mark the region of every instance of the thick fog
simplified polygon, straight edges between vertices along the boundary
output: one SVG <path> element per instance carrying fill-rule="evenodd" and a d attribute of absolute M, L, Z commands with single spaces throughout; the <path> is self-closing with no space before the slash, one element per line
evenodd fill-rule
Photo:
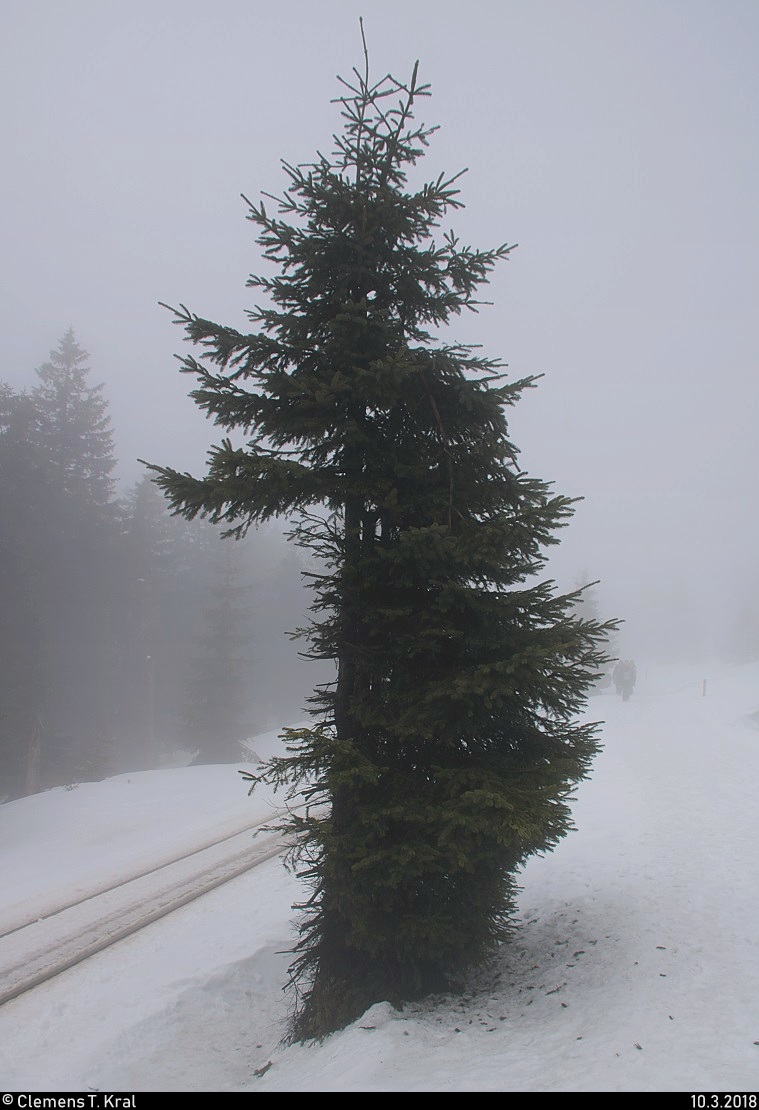
<path fill-rule="evenodd" d="M 595 578 L 601 615 L 625 619 L 617 650 L 638 659 L 732 651 L 740 622 L 759 620 L 757 478 L 759 471 L 756 297 L 759 286 L 758 6 L 751 0 L 574 0 L 476 0 L 471 5 L 437 0 L 265 4 L 252 0 L 138 0 L 118 5 L 92 0 L 6 0 L 2 16 L 0 95 L 5 173 L 0 178 L 0 231 L 5 278 L 0 307 L 0 379 L 19 389 L 32 387 L 34 373 L 70 326 L 88 353 L 93 382 L 103 382 L 113 424 L 119 481 L 126 490 L 142 475 L 137 458 L 198 472 L 218 432 L 196 411 L 174 357 L 184 344 L 161 300 L 238 327 L 253 302 L 244 280 L 259 268 L 259 253 L 240 193 L 278 192 L 285 185 L 279 160 L 309 161 L 339 127 L 337 77 L 362 61 L 358 14 L 363 14 L 373 72 L 407 77 L 416 59 L 432 90 L 425 121 L 441 124 L 420 171 L 429 178 L 469 167 L 460 185 L 466 208 L 451 221 L 463 240 L 482 247 L 519 243 L 486 292 L 495 304 L 456 324 L 453 334 L 506 361 L 511 375 L 545 375 L 511 416 L 511 433 L 526 470 L 583 500 L 548 568 L 564 589 Z"/>

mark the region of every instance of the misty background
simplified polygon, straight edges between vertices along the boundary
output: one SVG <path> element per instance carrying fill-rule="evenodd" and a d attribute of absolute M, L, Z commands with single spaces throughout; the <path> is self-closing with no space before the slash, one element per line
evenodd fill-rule
<path fill-rule="evenodd" d="M 253 0 L 133 0 L 128 6 L 87 0 L 6 0 L 0 19 L 0 114 L 5 171 L 0 177 L 0 225 L 4 278 L 0 309 L 0 377 L 17 395 L 38 385 L 35 373 L 72 327 L 111 416 L 120 535 L 145 473 L 137 458 L 198 473 L 218 434 L 186 395 L 194 383 L 177 371 L 183 338 L 159 300 L 242 329 L 253 300 L 244 280 L 261 265 L 241 193 L 280 192 L 286 182 L 279 161 L 310 161 L 339 128 L 337 76 L 363 63 L 358 18 L 363 15 L 373 75 L 409 76 L 415 60 L 432 89 L 424 120 L 441 126 L 419 168 L 420 180 L 469 168 L 460 185 L 465 208 L 450 223 L 463 241 L 484 248 L 507 242 L 520 244 L 490 282 L 491 307 L 457 322 L 450 337 L 479 344 L 514 376 L 545 375 L 511 413 L 510 430 L 526 471 L 583 500 L 547 568 L 563 590 L 599 578 L 593 597 L 601 616 L 625 619 L 615 649 L 645 668 L 646 661 L 759 655 L 757 290 L 759 286 L 758 6 L 751 0 L 504 0 L 500 2 L 296 0 L 276 8 Z M 287 637 L 305 609 L 298 559 L 274 529 L 252 534 L 233 557 L 197 526 L 181 525 L 174 552 L 202 550 L 195 572 L 173 577 L 170 655 L 178 669 L 163 694 L 137 659 L 148 655 L 131 600 L 133 671 L 124 670 L 121 761 L 130 742 L 180 743 L 193 666 L 212 637 L 213 589 L 245 592 L 236 658 L 251 669 L 246 724 L 264 729 L 295 718 L 317 676 Z M 123 582 L 145 577 L 124 564 Z"/>

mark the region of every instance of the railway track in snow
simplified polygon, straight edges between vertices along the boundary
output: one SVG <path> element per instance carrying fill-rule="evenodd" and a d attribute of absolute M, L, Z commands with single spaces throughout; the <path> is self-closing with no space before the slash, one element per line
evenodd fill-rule
<path fill-rule="evenodd" d="M 267 824 L 267 820 L 216 840 L 151 868 L 100 888 L 63 905 L 54 906 L 36 918 L 17 921 L 0 934 L 0 1006 L 22 994 L 282 852 L 287 847 L 284 839 L 277 833 L 264 834 L 254 840 L 250 836 Z"/>

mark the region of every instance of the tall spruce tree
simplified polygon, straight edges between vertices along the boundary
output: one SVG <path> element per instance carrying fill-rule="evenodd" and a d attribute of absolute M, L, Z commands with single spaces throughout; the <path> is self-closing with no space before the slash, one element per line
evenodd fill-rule
<path fill-rule="evenodd" d="M 46 621 L 51 601 L 48 588 L 60 531 L 60 499 L 46 455 L 36 440 L 37 414 L 33 403 L 26 393 L 15 393 L 9 386 L 0 382 L 0 598 L 0 800 L 35 792 L 40 786 L 40 732 L 49 694 Z"/>
<path fill-rule="evenodd" d="M 552 583 L 538 580 L 545 552 L 572 513 L 572 501 L 520 471 L 504 414 L 533 379 L 505 383 L 497 362 L 433 334 L 455 314 L 477 307 L 476 292 L 511 247 L 481 250 L 462 245 L 451 231 L 433 238 L 446 213 L 461 206 L 453 176 L 410 189 L 407 177 L 435 129 L 414 123 L 414 107 L 430 90 L 417 79 L 370 81 L 367 68 L 343 83 L 342 126 L 332 154 L 307 165 L 283 164 L 288 183 L 275 211 L 247 201 L 263 254 L 277 274 L 248 279 L 265 301 L 250 312 L 251 334 L 210 322 L 181 307 L 174 316 L 203 354 L 183 358 L 183 369 L 198 379 L 192 397 L 222 428 L 248 437 L 244 447 L 225 439 L 211 451 L 205 478 L 152 466 L 174 512 L 225 522 L 232 536 L 276 515 L 290 515 L 295 540 L 317 556 L 311 653 L 336 662 L 337 680 L 314 697 L 314 727 L 288 732 L 288 756 L 271 761 L 260 778 L 289 786 L 309 805 L 286 821 L 310 894 L 304 904 L 290 981 L 296 995 L 291 1035 L 317 1038 L 351 1020 L 377 999 L 400 1001 L 451 985 L 507 934 L 513 916 L 517 869 L 529 855 L 552 848 L 572 826 L 568 799 L 598 750 L 595 727 L 576 720 L 603 656 L 606 627 L 572 613 L 573 595 L 555 596 Z"/>
<path fill-rule="evenodd" d="M 90 385 L 87 352 L 79 345 L 72 328 L 69 328 L 48 360 L 36 370 L 39 382 L 33 394 L 40 421 L 39 439 L 45 445 L 65 492 L 83 497 L 90 505 L 105 506 L 111 502 L 114 484 L 111 474 L 115 465 L 107 402 L 103 396 L 104 385 Z"/>
<path fill-rule="evenodd" d="M 45 363 L 36 370 L 38 383 L 30 393 L 35 413 L 35 440 L 53 477 L 59 505 L 59 523 L 48 577 L 45 619 L 50 661 L 50 692 L 47 722 L 41 738 L 43 767 L 58 768 L 58 782 L 102 775 L 112 762 L 112 714 L 117 642 L 113 595 L 116 584 L 117 507 L 113 499 L 112 472 L 115 466 L 109 413 L 103 385 L 92 385 L 88 357 L 70 327 Z"/>

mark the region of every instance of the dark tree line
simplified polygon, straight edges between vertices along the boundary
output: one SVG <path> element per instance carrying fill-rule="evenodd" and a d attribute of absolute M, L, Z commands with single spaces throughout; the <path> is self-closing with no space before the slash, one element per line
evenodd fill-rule
<path fill-rule="evenodd" d="M 169 516 L 163 499 L 147 476 L 121 497 L 112 478 L 116 463 L 109 412 L 102 385 L 92 384 L 87 355 L 69 329 L 25 392 L 0 383 L 0 801 L 60 784 L 161 763 L 174 748 L 195 752 L 202 763 L 239 760 L 241 741 L 257 730 L 278 723 L 283 712 L 296 720 L 298 682 L 281 676 L 294 652 L 282 631 L 300 623 L 298 596 L 291 591 L 292 557 L 285 557 L 279 545 L 259 535 L 239 545 L 222 544 L 214 527 Z"/>

